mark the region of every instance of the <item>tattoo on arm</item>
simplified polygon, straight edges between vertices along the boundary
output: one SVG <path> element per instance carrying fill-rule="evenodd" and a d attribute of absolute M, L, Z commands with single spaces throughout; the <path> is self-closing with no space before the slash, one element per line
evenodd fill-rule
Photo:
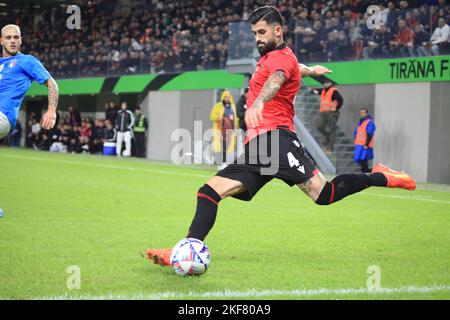
<path fill-rule="evenodd" d="M 285 77 L 284 72 L 279 70 L 279 71 L 274 72 L 268 79 L 265 83 L 260 93 L 257 98 L 258 99 L 264 103 L 270 101 L 276 94 L 285 82 L 286 78 Z"/>
<path fill-rule="evenodd" d="M 46 83 L 46 84 L 48 87 L 48 107 L 51 108 L 57 108 L 57 106 L 59 98 L 59 91 L 58 86 L 55 80 L 51 78 Z"/>
<path fill-rule="evenodd" d="M 308 195 L 310 195 L 312 191 L 312 179 L 309 179 L 309 180 L 299 185 L 300 189 L 305 193 Z"/>
<path fill-rule="evenodd" d="M 317 201 L 321 193 L 327 182 L 327 180 L 320 172 L 307 181 L 301 184 L 298 184 L 298 187 L 314 201 Z"/>

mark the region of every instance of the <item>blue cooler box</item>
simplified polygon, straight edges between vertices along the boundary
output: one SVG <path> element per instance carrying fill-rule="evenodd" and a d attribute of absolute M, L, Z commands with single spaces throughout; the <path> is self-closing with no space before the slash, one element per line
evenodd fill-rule
<path fill-rule="evenodd" d="M 111 156 L 115 156 L 116 154 L 116 143 L 114 142 L 105 142 L 103 146 L 103 155 Z"/>

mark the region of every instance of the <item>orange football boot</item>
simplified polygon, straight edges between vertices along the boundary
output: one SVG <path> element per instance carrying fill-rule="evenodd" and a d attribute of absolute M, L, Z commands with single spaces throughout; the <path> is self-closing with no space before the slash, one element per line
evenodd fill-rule
<path fill-rule="evenodd" d="M 158 264 L 162 266 L 169 266 L 171 265 L 170 260 L 172 250 L 173 249 L 170 248 L 166 249 L 147 249 L 145 252 L 146 258 L 152 262 L 156 264 Z"/>
<path fill-rule="evenodd" d="M 416 182 L 411 176 L 406 173 L 402 171 L 397 171 L 393 170 L 386 166 L 381 164 L 377 164 L 372 170 L 372 174 L 378 172 L 384 174 L 388 182 L 387 187 L 394 188 L 400 188 L 410 190 L 416 190 Z"/>

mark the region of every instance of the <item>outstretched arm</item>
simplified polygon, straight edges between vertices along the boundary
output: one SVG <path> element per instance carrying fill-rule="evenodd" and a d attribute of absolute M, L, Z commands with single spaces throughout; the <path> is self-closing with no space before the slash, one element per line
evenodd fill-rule
<path fill-rule="evenodd" d="M 306 65 L 298 63 L 301 72 L 301 76 L 304 77 L 318 77 L 328 73 L 332 73 L 333 72 L 326 67 L 320 65 L 316 65 L 311 67 L 306 66 Z"/>
<path fill-rule="evenodd" d="M 256 99 L 253 104 L 247 111 L 245 115 L 245 121 L 248 128 L 255 128 L 259 123 L 263 121 L 262 111 L 265 103 L 271 100 L 282 86 L 286 80 L 284 72 L 279 70 L 271 74 L 265 83 L 260 93 Z"/>
<path fill-rule="evenodd" d="M 59 95 L 59 91 L 58 86 L 56 82 L 53 78 L 50 77 L 44 84 L 48 87 L 48 108 L 47 112 L 43 115 L 42 122 L 42 127 L 45 129 L 51 129 L 55 125 L 56 119 L 56 111 L 58 103 Z"/>

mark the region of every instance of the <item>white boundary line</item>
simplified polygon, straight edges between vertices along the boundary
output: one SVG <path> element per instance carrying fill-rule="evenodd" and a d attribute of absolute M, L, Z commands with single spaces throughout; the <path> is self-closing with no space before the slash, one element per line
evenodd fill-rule
<path fill-rule="evenodd" d="M 359 193 L 359 195 L 376 196 L 388 198 L 398 199 L 409 200 L 413 200 L 429 202 L 437 203 L 450 204 L 450 201 L 438 200 L 422 198 L 417 198 L 404 196 L 392 195 L 379 194 L 368 192 L 362 192 L 364 193 Z"/>
<path fill-rule="evenodd" d="M 119 299 L 134 300 L 155 300 L 178 299 L 209 299 L 232 298 L 267 298 L 284 296 L 288 296 L 296 298 L 326 295 L 340 296 L 365 294 L 372 295 L 384 294 L 421 293 L 425 294 L 443 291 L 449 291 L 448 299 L 450 299 L 450 285 L 434 285 L 421 287 L 415 286 L 403 286 L 395 288 L 382 288 L 378 289 L 358 288 L 336 289 L 306 289 L 284 290 L 277 290 L 267 289 L 265 290 L 251 289 L 244 291 L 236 291 L 227 289 L 222 291 L 178 293 L 180 292 L 166 292 L 146 294 L 142 293 L 130 295 L 118 294 L 111 293 L 97 296 L 93 295 L 88 295 L 72 296 L 67 294 L 58 296 L 48 296 L 32 298 L 39 300 L 64 300 L 68 299 L 85 300 L 115 300 Z"/>
<path fill-rule="evenodd" d="M 126 166 L 119 166 L 108 164 L 101 163 L 97 164 L 66 160 L 45 158 L 34 157 L 30 157 L 11 155 L 0 154 L 0 157 L 5 157 L 21 159 L 25 159 L 25 160 L 29 159 L 38 161 L 51 162 L 71 164 L 76 165 L 96 167 L 112 169 L 124 170 L 129 171 L 139 171 L 153 173 L 165 174 L 186 176 L 195 177 L 205 178 L 209 178 L 211 176 L 206 175 L 187 173 L 171 171 L 163 170 L 150 169 L 130 167 Z"/>
<path fill-rule="evenodd" d="M 78 165 L 82 165 L 103 168 L 122 170 L 131 171 L 137 171 L 153 173 L 193 177 L 207 179 L 211 177 L 211 175 L 207 175 L 188 173 L 174 171 L 164 170 L 150 169 L 130 167 L 126 166 L 121 166 L 106 164 L 101 163 L 101 164 L 86 163 L 82 162 L 65 160 L 34 157 L 22 156 L 0 154 L 0 157 L 4 157 L 22 159 L 29 159 L 39 161 L 43 161 L 60 163 L 64 163 Z M 433 203 L 450 204 L 450 201 L 421 198 L 393 195 L 389 195 L 366 192 L 357 194 L 360 195 L 373 196 L 396 199 L 418 201 L 428 202 Z M 285 183 L 279 183 L 275 182 L 270 185 L 281 186 L 285 186 Z"/>

